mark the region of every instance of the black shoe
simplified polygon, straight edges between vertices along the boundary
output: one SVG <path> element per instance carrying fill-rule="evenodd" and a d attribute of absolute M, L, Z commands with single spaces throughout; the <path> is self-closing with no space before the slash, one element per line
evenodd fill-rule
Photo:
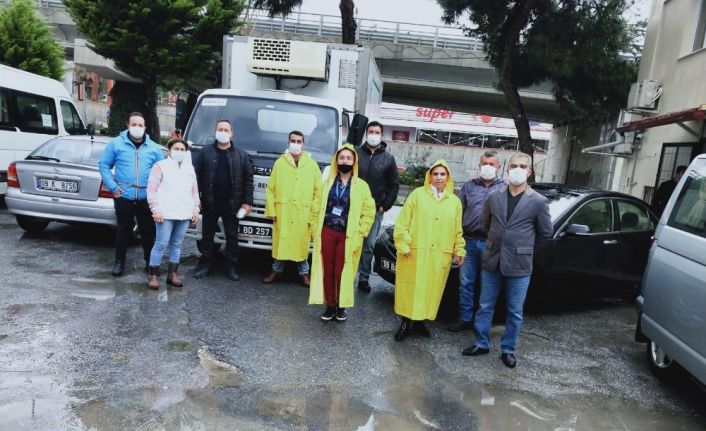
<path fill-rule="evenodd" d="M 124 261 L 116 260 L 113 267 L 111 272 L 112 276 L 117 277 L 122 276 L 124 273 L 124 269 L 125 269 L 124 265 Z"/>
<path fill-rule="evenodd" d="M 400 326 L 397 332 L 394 337 L 396 341 L 402 341 L 408 336 L 411 329 L 411 320 L 407 318 L 403 318 Z"/>
<path fill-rule="evenodd" d="M 426 327 L 423 321 L 414 321 L 412 325 L 414 332 L 426 338 L 431 338 L 431 334 L 427 328 Z"/>
<path fill-rule="evenodd" d="M 347 317 L 347 314 L 345 308 L 338 308 L 335 315 L 336 321 L 341 322 L 342 322 L 346 321 Z"/>
<path fill-rule="evenodd" d="M 370 286 L 368 281 L 359 281 L 358 284 L 358 290 L 359 290 L 364 293 L 369 293 L 371 290 Z"/>
<path fill-rule="evenodd" d="M 485 348 L 481 348 L 476 345 L 467 348 L 463 350 L 462 355 L 467 356 L 475 356 L 487 354 L 489 353 L 489 349 Z"/>
<path fill-rule="evenodd" d="M 193 274 L 194 278 L 201 278 L 206 276 L 210 274 L 211 272 L 211 268 L 210 264 L 206 261 L 204 260 L 200 260 L 194 270 Z"/>
<path fill-rule="evenodd" d="M 150 267 L 149 260 L 145 260 L 145 273 L 150 274 L 151 274 L 150 269 Z"/>
<path fill-rule="evenodd" d="M 230 266 L 227 270 L 226 275 L 229 279 L 234 281 L 238 281 L 240 277 L 237 270 L 235 266 Z"/>
<path fill-rule="evenodd" d="M 515 368 L 517 363 L 516 359 L 515 354 L 511 353 L 502 353 L 500 357 L 505 366 L 509 368 Z"/>
<path fill-rule="evenodd" d="M 325 311 L 321 315 L 320 317 L 322 321 L 331 321 L 336 315 L 336 309 L 332 307 L 327 307 Z"/>
<path fill-rule="evenodd" d="M 469 321 L 459 320 L 458 321 L 452 324 L 447 327 L 447 330 L 451 332 L 459 332 L 463 331 L 472 330 L 474 326 L 473 327 L 473 322 Z"/>

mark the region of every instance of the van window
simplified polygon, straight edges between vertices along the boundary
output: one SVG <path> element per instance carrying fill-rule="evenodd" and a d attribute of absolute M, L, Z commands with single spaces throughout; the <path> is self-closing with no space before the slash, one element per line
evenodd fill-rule
<path fill-rule="evenodd" d="M 64 127 L 67 133 L 73 135 L 86 134 L 86 131 L 78 113 L 75 108 L 72 104 L 66 101 L 61 101 L 60 104 L 63 119 Z"/>
<path fill-rule="evenodd" d="M 706 160 L 700 158 L 687 172 L 688 176 L 685 181 L 684 185 L 679 194 L 668 220 L 667 225 L 674 228 L 699 236 L 706 237 Z"/>
<path fill-rule="evenodd" d="M 16 102 L 18 118 L 18 127 L 23 131 L 28 132 L 58 135 L 57 114 L 55 108 L 54 100 L 50 98 L 24 93 L 16 93 Z"/>
<path fill-rule="evenodd" d="M 621 200 L 617 200 L 620 224 L 620 231 L 624 232 L 627 231 L 642 231 L 649 230 L 653 227 L 647 212 L 646 208 L 635 203 Z"/>
<path fill-rule="evenodd" d="M 7 129 L 14 131 L 15 129 L 13 125 L 10 120 L 9 102 L 9 98 L 7 93 L 4 89 L 0 89 L 0 128 Z"/>

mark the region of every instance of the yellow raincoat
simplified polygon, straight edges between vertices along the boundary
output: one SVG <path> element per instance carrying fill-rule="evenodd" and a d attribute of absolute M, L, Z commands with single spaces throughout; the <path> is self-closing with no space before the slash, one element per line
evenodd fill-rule
<path fill-rule="evenodd" d="M 465 244 L 462 227 L 462 205 L 459 198 L 454 194 L 454 183 L 447 164 L 444 160 L 438 160 L 427 172 L 424 186 L 416 189 L 409 195 L 396 221 L 394 229 L 394 240 L 397 252 L 396 268 L 395 313 L 413 320 L 435 320 L 452 262 L 452 256 L 465 256 Z M 449 172 L 449 178 L 440 201 L 433 195 L 431 189 L 431 170 L 439 165 L 444 166 Z"/>
<path fill-rule="evenodd" d="M 318 211 L 318 202 L 321 185 L 321 171 L 316 161 L 306 152 L 301 153 L 298 166 L 288 151 L 279 157 L 274 166 L 266 188 L 266 198 L 265 217 L 276 217 L 273 227 L 273 236 L 272 255 L 274 259 L 300 262 L 307 259 L 311 240 L 311 227 L 315 221 Z"/>
<path fill-rule="evenodd" d="M 312 258 L 312 267 L 309 304 L 324 304 L 323 273 L 323 259 L 321 253 L 321 237 L 329 192 L 338 175 L 337 162 L 338 153 L 345 148 L 353 151 L 356 157 L 350 182 L 350 204 L 346 234 L 344 267 L 342 271 L 338 303 L 340 307 L 345 308 L 352 307 L 354 302 L 354 293 L 353 284 L 357 271 L 363 243 L 373 224 L 375 215 L 375 204 L 367 183 L 358 177 L 358 162 L 354 147 L 349 144 L 344 144 L 336 153 L 333 158 L 328 177 L 322 187 L 319 204 L 318 219 L 314 227 L 314 246 Z"/>

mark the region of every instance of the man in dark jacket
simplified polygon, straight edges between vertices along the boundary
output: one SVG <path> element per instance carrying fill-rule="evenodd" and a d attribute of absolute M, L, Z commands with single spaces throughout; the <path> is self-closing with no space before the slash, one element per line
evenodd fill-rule
<path fill-rule="evenodd" d="M 358 169 L 359 177 L 367 182 L 376 204 L 376 215 L 374 223 L 364 243 L 359 264 L 359 272 L 358 289 L 366 293 L 370 292 L 369 280 L 375 242 L 378 236 L 384 212 L 390 209 L 396 201 L 399 188 L 399 176 L 394 156 L 386 150 L 387 144 L 382 141 L 383 125 L 376 121 L 368 123 L 366 142 L 357 149 L 358 157 Z"/>
<path fill-rule="evenodd" d="M 661 216 L 681 177 L 688 167 L 684 165 L 681 165 L 676 168 L 675 173 L 673 178 L 667 181 L 661 183 L 655 192 L 652 201 L 652 208 L 658 216 Z"/>
<path fill-rule="evenodd" d="M 214 252 L 214 236 L 217 230 L 218 218 L 222 219 L 226 241 L 226 256 L 228 263 L 227 277 L 233 280 L 238 280 L 238 229 L 239 219 L 250 213 L 253 200 L 253 164 L 247 152 L 234 146 L 231 140 L 233 133 L 229 120 L 221 120 L 216 124 L 215 142 L 204 147 L 193 160 L 201 197 L 202 213 L 202 255 L 194 271 L 194 277 L 200 278 L 210 274 Z"/>

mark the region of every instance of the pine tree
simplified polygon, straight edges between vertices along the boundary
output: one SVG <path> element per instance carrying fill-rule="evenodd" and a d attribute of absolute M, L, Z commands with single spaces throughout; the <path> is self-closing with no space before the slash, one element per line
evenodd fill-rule
<path fill-rule="evenodd" d="M 86 36 L 91 48 L 100 55 L 113 60 L 120 70 L 142 81 L 145 87 L 147 104 L 145 115 L 147 120 L 148 133 L 155 139 L 159 139 L 159 124 L 156 110 L 158 87 L 175 88 L 191 80 L 201 78 L 213 70 L 220 61 L 223 36 L 233 32 L 240 23 L 238 17 L 243 8 L 242 0 L 64 0 L 65 4 L 79 31 Z"/>
<path fill-rule="evenodd" d="M 52 35 L 48 25 L 35 15 L 35 2 L 31 0 L 12 0 L 8 8 L 0 8 L 0 63 L 16 68 L 58 80 L 62 79 L 65 71 L 64 50 Z"/>

